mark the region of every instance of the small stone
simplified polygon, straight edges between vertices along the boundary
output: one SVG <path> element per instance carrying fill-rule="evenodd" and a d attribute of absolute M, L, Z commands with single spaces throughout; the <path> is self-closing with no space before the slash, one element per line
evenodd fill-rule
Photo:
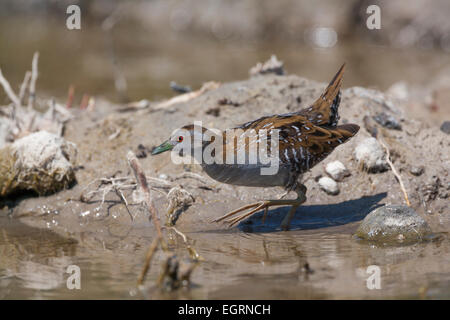
<path fill-rule="evenodd" d="M 428 179 L 427 183 L 423 184 L 422 189 L 421 187 L 422 195 L 423 199 L 427 202 L 434 200 L 435 200 L 439 193 L 439 190 L 442 185 L 439 177 L 435 175 L 432 176 L 432 177 Z"/>
<path fill-rule="evenodd" d="M 382 126 L 388 128 L 388 129 L 401 130 L 402 128 L 399 122 L 392 116 L 384 112 L 381 112 L 374 116 L 373 119 Z"/>
<path fill-rule="evenodd" d="M 423 166 L 417 167 L 414 166 L 410 168 L 410 173 L 414 175 L 414 176 L 418 176 L 422 175 L 424 171 L 424 167 Z"/>
<path fill-rule="evenodd" d="M 136 157 L 140 159 L 142 158 L 146 158 L 147 156 L 147 149 L 144 145 L 140 144 L 139 144 L 137 148 Z"/>
<path fill-rule="evenodd" d="M 328 177 L 323 177 L 319 179 L 319 182 L 318 182 L 321 188 L 322 189 L 328 194 L 332 195 L 336 195 L 339 194 L 339 190 L 340 192 L 337 182 L 332 179 Z"/>
<path fill-rule="evenodd" d="M 162 173 L 162 174 L 159 175 L 158 178 L 163 180 L 167 180 L 168 178 L 167 174 Z"/>
<path fill-rule="evenodd" d="M 263 64 L 259 63 L 255 66 L 251 68 L 249 72 L 251 76 L 255 76 L 261 74 L 267 74 L 272 73 L 278 75 L 284 75 L 284 67 L 283 69 L 284 64 L 282 61 L 278 60 L 276 56 L 272 55 L 270 59 Z"/>
<path fill-rule="evenodd" d="M 170 88 L 174 91 L 178 93 L 188 93 L 192 91 L 191 87 L 189 86 L 183 86 L 178 84 L 174 81 L 171 81 L 170 84 Z"/>
<path fill-rule="evenodd" d="M 218 107 L 213 107 L 215 108 L 211 108 L 205 111 L 205 112 L 207 115 L 211 115 L 215 117 L 219 117 L 221 112 L 220 108 Z"/>
<path fill-rule="evenodd" d="M 334 161 L 327 164 L 325 170 L 330 177 L 336 181 L 342 181 L 343 178 L 350 175 L 350 173 L 346 168 L 342 162 L 338 161 Z"/>
<path fill-rule="evenodd" d="M 356 234 L 359 238 L 372 241 L 378 241 L 386 243 L 393 242 L 413 242 L 422 240 L 426 237 L 432 235 L 431 229 L 425 220 L 415 211 L 411 208 L 403 205 L 387 205 L 374 210 L 368 215 L 364 219 L 356 232 Z"/>
<path fill-rule="evenodd" d="M 382 172 L 388 169 L 388 164 L 385 158 L 386 156 L 385 151 L 376 138 L 371 137 L 365 139 L 359 143 L 354 152 L 354 156 L 360 165 L 371 173 Z"/>
<path fill-rule="evenodd" d="M 450 134 L 450 121 L 444 121 L 440 128 L 441 131 L 447 134 Z"/>
<path fill-rule="evenodd" d="M 439 198 L 443 199 L 447 199 L 449 195 L 450 194 L 446 191 L 444 191 L 439 194 Z"/>

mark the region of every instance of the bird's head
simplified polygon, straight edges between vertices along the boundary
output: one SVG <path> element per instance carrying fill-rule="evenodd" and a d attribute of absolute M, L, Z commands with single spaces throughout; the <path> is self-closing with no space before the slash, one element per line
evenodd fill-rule
<path fill-rule="evenodd" d="M 196 145 L 193 141 L 200 141 L 199 147 L 202 148 L 203 144 L 203 133 L 206 129 L 200 126 L 197 127 L 193 125 L 188 125 L 181 128 L 175 130 L 170 137 L 170 138 L 152 150 L 152 155 L 156 155 L 164 152 L 174 150 L 179 151 L 183 154 L 189 151 L 193 151 Z"/>

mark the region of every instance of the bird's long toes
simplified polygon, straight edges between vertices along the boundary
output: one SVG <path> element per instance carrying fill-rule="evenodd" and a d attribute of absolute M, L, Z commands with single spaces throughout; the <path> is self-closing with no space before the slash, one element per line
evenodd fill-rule
<path fill-rule="evenodd" d="M 257 203 L 257 205 L 255 205 L 255 208 L 238 216 L 231 219 L 226 220 L 227 223 L 229 223 L 229 227 L 231 227 L 237 224 L 245 219 L 249 217 L 258 211 L 267 207 L 267 203 L 265 202 L 260 202 L 262 203 Z"/>
<path fill-rule="evenodd" d="M 210 222 L 210 223 L 214 223 L 219 222 L 226 219 L 235 215 L 239 213 L 248 209 L 255 209 L 253 208 L 258 207 L 262 204 L 259 202 L 248 205 L 247 205 L 235 210 L 224 215 L 211 221 Z"/>

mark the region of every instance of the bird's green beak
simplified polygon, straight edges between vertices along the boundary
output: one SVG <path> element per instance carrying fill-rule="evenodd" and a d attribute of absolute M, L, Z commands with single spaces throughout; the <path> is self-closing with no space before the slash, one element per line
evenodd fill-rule
<path fill-rule="evenodd" d="M 154 155 L 156 155 L 162 153 L 166 151 L 172 150 L 174 146 L 171 144 L 169 140 L 167 140 L 160 145 L 154 149 L 153 150 L 151 154 Z"/>

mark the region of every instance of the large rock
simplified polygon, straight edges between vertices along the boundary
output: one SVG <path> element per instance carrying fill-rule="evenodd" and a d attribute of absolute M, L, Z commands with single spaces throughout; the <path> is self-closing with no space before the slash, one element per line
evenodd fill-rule
<path fill-rule="evenodd" d="M 422 240 L 433 233 L 427 223 L 419 214 L 409 207 L 401 205 L 388 205 L 376 209 L 367 215 L 357 230 L 356 234 L 359 238 L 367 240 L 383 242 L 412 242 Z"/>
<path fill-rule="evenodd" d="M 77 151 L 75 144 L 66 141 L 62 138 L 54 134 L 45 131 L 41 131 L 29 135 L 16 141 L 12 144 L 0 150 L 0 197 L 23 191 L 33 191 L 41 195 L 49 194 L 60 190 L 67 187 L 75 181 L 75 176 L 73 168 Z"/>

